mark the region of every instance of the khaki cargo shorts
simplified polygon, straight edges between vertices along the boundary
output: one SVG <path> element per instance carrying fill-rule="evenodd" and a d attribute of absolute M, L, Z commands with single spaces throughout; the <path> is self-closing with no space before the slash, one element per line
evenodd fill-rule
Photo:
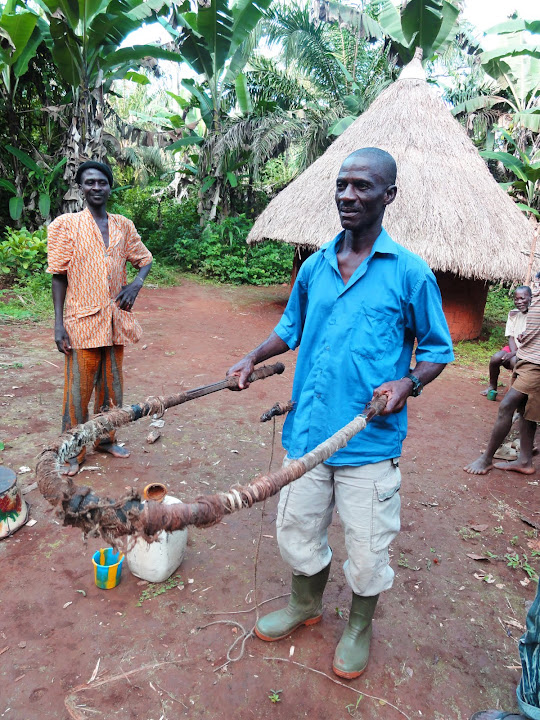
<path fill-rule="evenodd" d="M 512 388 L 528 396 L 523 416 L 527 420 L 534 422 L 540 422 L 540 365 L 524 360 L 518 360 L 514 369 L 512 380 Z"/>

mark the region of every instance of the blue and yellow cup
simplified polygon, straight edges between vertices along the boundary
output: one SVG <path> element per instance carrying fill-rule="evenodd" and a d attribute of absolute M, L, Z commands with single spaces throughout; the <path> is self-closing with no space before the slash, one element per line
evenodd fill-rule
<path fill-rule="evenodd" d="M 124 558 L 124 554 L 120 552 L 115 553 L 112 548 L 101 549 L 94 553 L 92 560 L 94 568 L 94 574 L 95 584 L 102 589 L 112 589 L 120 583 L 122 566 Z"/>

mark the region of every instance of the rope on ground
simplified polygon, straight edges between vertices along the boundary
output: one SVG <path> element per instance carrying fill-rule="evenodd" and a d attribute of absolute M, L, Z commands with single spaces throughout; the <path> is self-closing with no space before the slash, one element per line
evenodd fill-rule
<path fill-rule="evenodd" d="M 275 596 L 267 599 L 252 607 L 243 610 L 233 611 L 204 611 L 204 615 L 220 615 L 218 614 L 227 615 L 246 614 L 252 612 L 258 608 L 274 600 L 289 597 L 291 593 L 290 592 Z"/>
<path fill-rule="evenodd" d="M 336 679 L 323 672 L 310 667 L 301 663 L 285 658 L 271 657 L 265 656 L 262 660 L 273 662 L 283 662 L 295 665 L 316 674 L 321 675 L 335 684 L 339 685 L 355 693 L 360 696 L 364 696 L 371 699 L 375 700 L 384 705 L 387 705 L 395 710 L 407 720 L 412 720 L 406 713 L 386 699 L 369 694 L 363 690 L 359 690 Z"/>
<path fill-rule="evenodd" d="M 166 665 L 190 665 L 202 658 L 186 658 L 181 660 L 164 661 L 142 666 L 138 668 L 99 680 L 93 680 L 77 686 L 71 690 L 69 694 L 65 697 L 64 702 L 66 709 L 73 720 L 86 720 L 86 716 L 79 712 L 76 703 L 76 696 L 80 693 L 96 688 L 103 685 L 115 682 L 122 679 L 128 679 L 128 677 L 134 674 L 145 671 L 150 671 Z M 91 712 L 93 711 L 85 706 L 84 712 Z"/>
<path fill-rule="evenodd" d="M 267 600 L 260 604 L 258 602 L 258 593 L 257 574 L 259 554 L 262 537 L 264 517 L 265 517 L 266 499 L 263 503 L 261 515 L 258 538 L 254 561 L 254 587 L 255 605 L 256 617 L 255 622 L 250 630 L 246 630 L 244 626 L 236 621 L 222 620 L 214 621 L 197 629 L 203 629 L 212 625 L 221 624 L 232 625 L 238 627 L 242 632 L 227 650 L 227 661 L 213 671 L 216 672 L 232 662 L 236 662 L 243 657 L 247 640 L 253 636 L 254 632 L 255 626 L 259 618 L 259 607 Z M 270 458 L 269 462 L 268 473 L 271 471 L 274 455 L 276 431 L 276 423 L 274 415 Z M 238 643 L 241 643 L 239 654 L 234 658 L 230 655 Z"/>

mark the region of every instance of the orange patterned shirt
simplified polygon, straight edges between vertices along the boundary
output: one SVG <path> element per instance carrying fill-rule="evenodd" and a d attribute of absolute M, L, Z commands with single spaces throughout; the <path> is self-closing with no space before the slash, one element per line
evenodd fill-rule
<path fill-rule="evenodd" d="M 138 270 L 152 261 L 152 256 L 141 240 L 132 222 L 123 216 L 108 214 L 109 226 L 109 248 L 105 247 L 102 235 L 89 210 L 85 209 L 81 212 L 61 215 L 48 226 L 48 273 L 67 275 L 68 284 L 64 309 L 64 325 L 74 349 L 81 349 L 133 343 L 138 341 L 142 333 L 142 329 L 132 313 L 120 309 L 115 302 L 116 296 L 127 283 L 126 268 L 127 260 Z"/>

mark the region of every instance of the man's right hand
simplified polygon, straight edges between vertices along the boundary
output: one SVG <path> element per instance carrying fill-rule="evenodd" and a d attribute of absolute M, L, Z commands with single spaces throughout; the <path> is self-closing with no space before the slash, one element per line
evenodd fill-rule
<path fill-rule="evenodd" d="M 253 371 L 255 364 L 252 357 L 248 355 L 234 365 L 227 371 L 226 376 L 237 376 L 239 379 L 238 384 L 238 388 L 230 388 L 233 390 L 240 390 L 247 389 L 250 383 L 247 380 Z"/>
<path fill-rule="evenodd" d="M 256 364 L 283 353 L 290 349 L 288 345 L 277 335 L 275 331 L 272 331 L 267 339 L 260 345 L 249 353 L 241 360 L 230 368 L 225 375 L 230 376 L 238 376 L 238 388 L 230 388 L 236 390 L 243 390 L 249 387 L 248 379 L 253 371 Z"/>
<path fill-rule="evenodd" d="M 54 337 L 57 348 L 60 353 L 67 355 L 71 353 L 72 349 L 69 337 L 63 325 L 59 326 L 55 326 L 55 332 Z"/>

